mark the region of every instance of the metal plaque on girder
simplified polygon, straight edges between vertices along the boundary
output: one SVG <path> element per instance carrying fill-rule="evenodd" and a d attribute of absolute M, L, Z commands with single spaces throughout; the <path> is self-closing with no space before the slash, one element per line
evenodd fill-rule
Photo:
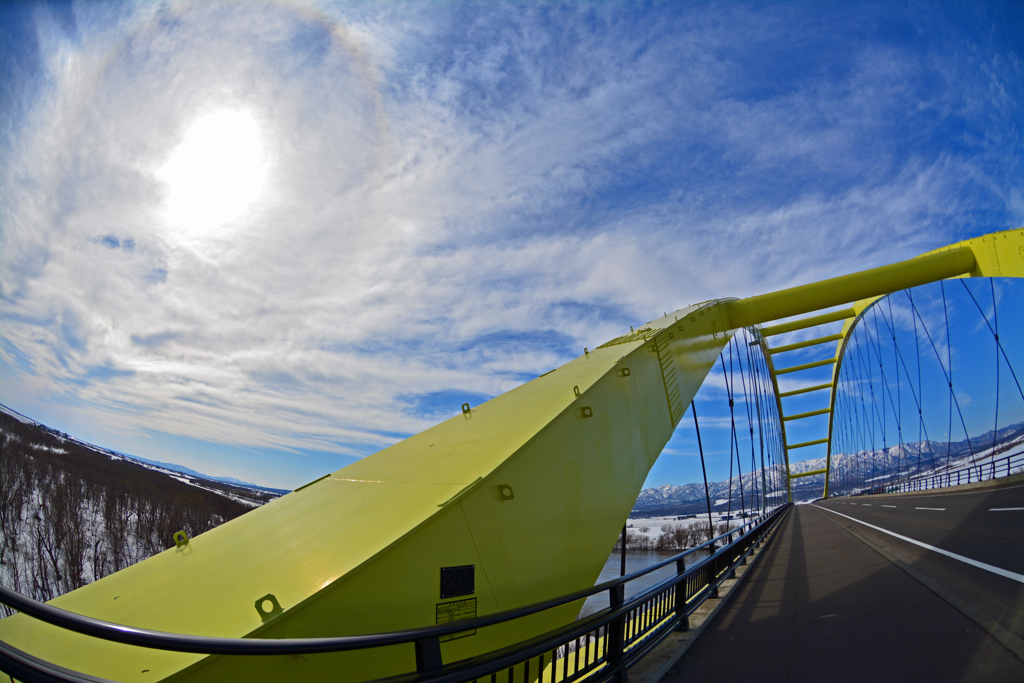
<path fill-rule="evenodd" d="M 444 603 L 437 603 L 436 608 L 436 624 L 438 625 L 474 619 L 477 615 L 477 598 L 471 598 Z M 439 637 L 440 642 L 446 642 L 452 640 L 474 635 L 477 631 L 473 629 Z"/>
<path fill-rule="evenodd" d="M 475 565 L 465 565 L 461 566 L 441 568 L 440 589 L 440 599 L 474 594 L 475 590 Z"/>

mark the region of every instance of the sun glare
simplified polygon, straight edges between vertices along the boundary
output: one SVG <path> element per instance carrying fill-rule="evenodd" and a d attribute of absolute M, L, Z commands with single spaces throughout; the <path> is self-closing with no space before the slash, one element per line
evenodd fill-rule
<path fill-rule="evenodd" d="M 157 176 L 168 185 L 167 208 L 169 221 L 174 228 L 195 235 L 208 234 L 236 218 L 259 197 L 266 180 L 268 166 L 262 146 L 260 131 L 255 118 L 250 111 L 225 109 L 207 113 L 193 123 Z"/>

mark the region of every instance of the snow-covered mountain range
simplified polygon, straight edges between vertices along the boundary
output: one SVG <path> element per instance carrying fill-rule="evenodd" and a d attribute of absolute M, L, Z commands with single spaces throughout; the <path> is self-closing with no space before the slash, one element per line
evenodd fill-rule
<path fill-rule="evenodd" d="M 180 465 L 148 459 L 119 452 L 86 442 L 42 424 L 0 403 L 0 412 L 24 424 L 32 426 L 67 443 L 76 445 L 94 453 L 113 459 L 125 460 L 176 478 L 181 481 L 258 506 L 270 500 L 290 492 L 289 490 L 270 488 L 242 481 L 233 477 L 217 477 L 205 474 Z M 229 485 L 227 487 L 211 486 L 213 482 Z"/>
<path fill-rule="evenodd" d="M 922 441 L 864 451 L 852 454 L 839 453 L 832 456 L 832 488 L 838 490 L 845 486 L 858 489 L 986 462 L 1024 446 L 1024 421 L 957 442 Z M 641 490 L 630 517 L 650 517 L 666 515 L 692 514 L 706 509 L 707 501 L 703 483 L 691 483 L 680 486 L 668 485 Z M 731 479 L 731 500 L 730 495 L 730 481 L 709 482 L 708 487 L 713 511 L 738 510 L 741 506 L 741 493 L 745 507 L 760 506 L 763 471 L 759 470 Z M 813 500 L 822 497 L 826 475 L 819 474 L 793 480 L 794 501 Z M 824 457 L 790 463 L 794 474 L 824 469 Z M 764 478 L 766 491 L 772 492 L 772 473 L 769 469 Z M 780 470 L 775 479 L 784 486 Z"/>

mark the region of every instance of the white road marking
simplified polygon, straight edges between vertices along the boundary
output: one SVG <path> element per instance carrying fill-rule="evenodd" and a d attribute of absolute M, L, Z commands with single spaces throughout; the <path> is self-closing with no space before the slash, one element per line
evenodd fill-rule
<path fill-rule="evenodd" d="M 993 512 L 1000 511 L 1024 511 L 1024 507 L 1015 507 L 1011 508 L 992 508 L 988 510 Z"/>
<path fill-rule="evenodd" d="M 864 506 L 871 506 L 871 504 L 861 504 Z"/>
<path fill-rule="evenodd" d="M 902 540 L 979 568 L 1024 584 L 1024 575 L 1013 572 L 956 554 L 876 526 L 835 511 L 830 511 L 832 513 Z M 818 505 L 813 506 L 825 510 Z"/>
<path fill-rule="evenodd" d="M 916 510 L 923 510 L 940 511 L 944 511 L 947 509 L 945 508 L 940 508 L 920 507 L 915 507 Z"/>
<path fill-rule="evenodd" d="M 882 505 L 882 507 L 891 508 L 895 508 L 898 506 L 890 505 Z"/>

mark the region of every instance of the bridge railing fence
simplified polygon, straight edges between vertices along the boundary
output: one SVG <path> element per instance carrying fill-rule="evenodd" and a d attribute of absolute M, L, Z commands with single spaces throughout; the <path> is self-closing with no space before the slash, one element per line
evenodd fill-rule
<path fill-rule="evenodd" d="M 387 680 L 444 682 L 571 682 L 585 677 L 597 683 L 625 677 L 623 673 L 672 632 L 689 628 L 689 618 L 706 598 L 717 597 L 720 584 L 732 576 L 789 510 L 788 503 L 702 544 L 633 573 L 586 589 L 541 603 L 455 623 L 396 632 L 355 636 L 291 639 L 219 638 L 160 632 L 114 624 L 56 608 L 0 586 L 0 601 L 31 617 L 65 629 L 101 639 L 160 650 L 221 655 L 294 655 L 336 652 L 410 643 L 415 649 L 417 671 Z M 609 607 L 535 639 L 463 661 L 444 664 L 439 639 L 452 634 L 508 622 L 583 599 L 606 591 L 610 599 Z M 0 641 L 0 670 L 25 683 L 109 683 L 104 679 L 72 671 L 42 660 Z M 674 563 L 677 574 L 626 600 L 626 585 Z M 686 557 L 703 551 L 709 554 L 686 568 Z"/>
<path fill-rule="evenodd" d="M 905 481 L 884 487 L 884 491 L 890 493 L 898 493 L 912 491 L 921 491 L 980 482 L 1024 472 L 1024 450 L 1001 458 L 978 464 L 972 464 L 950 471 Z"/>

